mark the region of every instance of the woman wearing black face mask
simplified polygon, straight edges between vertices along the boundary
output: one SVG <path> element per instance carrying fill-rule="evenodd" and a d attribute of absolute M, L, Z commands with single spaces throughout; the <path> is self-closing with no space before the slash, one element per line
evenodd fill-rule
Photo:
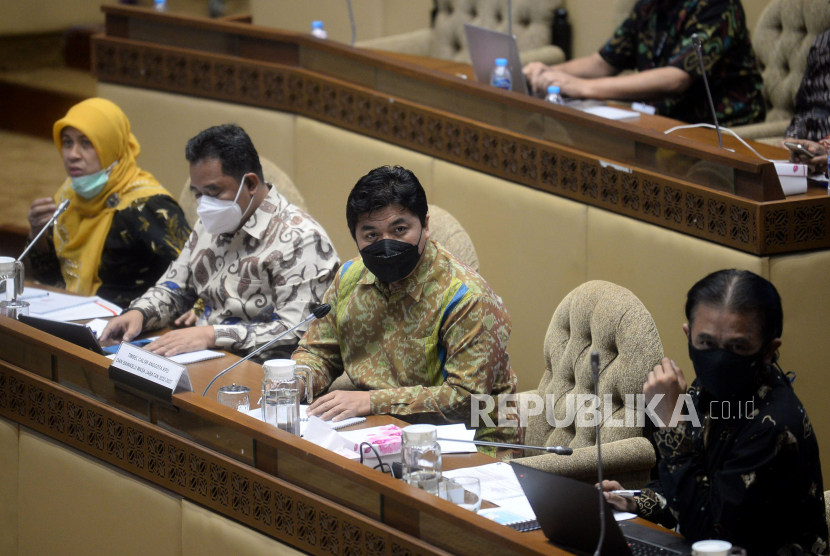
<path fill-rule="evenodd" d="M 726 270 L 711 274 L 693 286 L 687 297 L 685 332 L 689 341 L 689 352 L 697 377 L 688 392 L 694 419 L 673 423 L 672 415 L 686 388 L 684 374 L 668 357 L 650 373 L 644 389 L 647 404 L 662 395 L 655 412 L 660 421 L 654 439 L 660 455 L 659 480 L 653 481 L 635 499 L 624 499 L 606 492 L 607 499 L 617 508 L 624 509 L 671 527 L 679 523 L 679 531 L 690 540 L 720 538 L 747 549 L 749 554 L 828 554 L 828 538 L 818 446 L 807 414 L 795 394 L 790 381 L 776 364 L 783 324 L 781 300 L 773 284 L 748 271 Z M 617 482 L 605 481 L 602 487 L 607 491 L 622 488 Z"/>

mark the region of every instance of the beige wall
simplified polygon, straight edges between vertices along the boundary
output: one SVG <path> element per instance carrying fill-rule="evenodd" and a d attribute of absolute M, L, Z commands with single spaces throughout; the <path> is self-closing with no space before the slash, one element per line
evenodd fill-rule
<path fill-rule="evenodd" d="M 598 50 L 608 39 L 616 28 L 616 12 L 619 6 L 632 5 L 637 0 L 565 0 L 573 30 L 573 53 L 575 57 L 590 55 Z M 754 30 L 761 13 L 770 0 L 742 0 L 750 30 Z"/>
<path fill-rule="evenodd" d="M 346 0 L 250 0 L 251 12 L 255 24 L 276 28 L 301 32 L 309 32 L 312 20 L 323 20 L 330 40 L 348 43 L 351 37 L 351 31 Z M 352 0 L 357 32 L 358 41 L 402 33 L 428 27 L 430 22 L 429 18 L 433 0 Z"/>

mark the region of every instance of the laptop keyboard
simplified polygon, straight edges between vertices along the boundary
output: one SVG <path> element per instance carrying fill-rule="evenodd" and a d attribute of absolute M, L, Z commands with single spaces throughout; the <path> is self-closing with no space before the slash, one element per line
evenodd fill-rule
<path fill-rule="evenodd" d="M 626 540 L 631 551 L 631 554 L 635 556 L 677 556 L 678 552 L 654 545 L 635 540 L 630 538 Z"/>

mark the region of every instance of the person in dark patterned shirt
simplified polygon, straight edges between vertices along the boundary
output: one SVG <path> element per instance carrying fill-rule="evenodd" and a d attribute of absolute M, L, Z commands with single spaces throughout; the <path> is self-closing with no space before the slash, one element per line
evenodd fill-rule
<path fill-rule="evenodd" d="M 687 323 L 683 328 L 689 340 L 689 352 L 697 377 L 687 392 L 684 373 L 667 357 L 650 374 L 643 388 L 647 405 L 662 394 L 656 406 L 656 425 L 661 428 L 653 435 L 659 454 L 659 479 L 649 483 L 639 496 L 627 500 L 606 491 L 622 488 L 618 482 L 604 481 L 603 486 L 607 500 L 618 509 L 629 511 L 672 528 L 679 523 L 679 532 L 692 541 L 714 538 L 727 540 L 746 549 L 750 555 L 828 555 L 828 533 L 818 444 L 811 423 L 791 384 L 794 375 L 785 375 L 776 362 L 783 329 L 783 315 L 780 297 L 772 283 L 748 271 L 725 270 L 708 275 L 689 290 L 686 306 Z M 673 413 L 685 390 L 688 394 L 686 419 L 672 422 Z"/>
<path fill-rule="evenodd" d="M 799 143 L 811 152 L 813 156 L 802 155 L 796 152 L 791 153 L 791 162 L 808 163 L 813 171 L 823 172 L 827 171 L 827 155 L 830 150 L 830 82 L 827 78 L 830 73 L 830 29 L 817 36 L 809 52 L 807 59 L 807 66 L 795 100 L 795 113 L 785 135 L 785 141 Z"/>
<path fill-rule="evenodd" d="M 142 294 L 159 278 L 171 262 L 178 256 L 190 233 L 190 228 L 179 205 L 151 174 L 140 169 L 135 163 L 141 148 L 130 130 L 130 122 L 118 106 L 105 99 L 95 98 L 83 101 L 71 108 L 65 117 L 54 124 L 53 135 L 69 176 L 54 198 L 35 199 L 29 210 L 30 240 L 40 231 L 63 200 L 70 200 L 70 205 L 27 256 L 26 264 L 33 277 L 40 282 L 86 296 L 97 295 L 123 307 Z"/>
<path fill-rule="evenodd" d="M 704 64 L 719 122 L 725 126 L 736 126 L 763 121 L 766 109 L 762 94 L 763 83 L 749 37 L 743 8 L 739 0 L 640 0 L 612 37 L 598 53 L 550 67 L 537 62 L 526 65 L 524 71 L 535 92 L 545 91 L 548 85 L 558 85 L 564 95 L 576 98 L 643 101 L 652 104 L 658 114 L 690 123 L 713 123 L 699 64 L 692 43 L 692 35 L 697 34 L 702 42 Z M 618 75 L 623 70 L 635 70 L 634 74 Z"/>

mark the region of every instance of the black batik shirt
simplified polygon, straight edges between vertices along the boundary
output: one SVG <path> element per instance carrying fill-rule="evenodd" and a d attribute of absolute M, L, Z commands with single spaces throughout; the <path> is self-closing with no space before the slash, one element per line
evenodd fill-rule
<path fill-rule="evenodd" d="M 763 83 L 751 43 L 744 12 L 739 0 L 639 0 L 628 17 L 599 52 L 603 59 L 618 70 L 644 70 L 670 66 L 679 68 L 693 77 L 695 81 L 684 93 L 652 102 L 658 114 L 690 123 L 713 123 L 699 64 L 692 43 L 692 35 L 697 33 L 702 42 L 704 62 L 714 103 L 720 124 L 726 126 L 742 125 L 764 121 L 765 105 L 762 94 Z"/>
<path fill-rule="evenodd" d="M 766 368 L 756 380 L 757 389 L 752 402 L 731 402 L 729 406 L 713 400 L 694 383 L 688 391 L 702 423 L 701 428 L 685 422 L 674 428 L 660 430 L 653 435 L 660 455 L 659 479 L 650 483 L 636 499 L 640 516 L 670 527 L 679 522 L 679 532 L 692 541 L 716 538 L 727 540 L 747 550 L 749 555 L 771 555 L 828 554 L 828 533 L 818 444 L 809 419 L 787 378 L 778 369 Z"/>
<path fill-rule="evenodd" d="M 124 308 L 154 285 L 171 263 L 177 258 L 191 231 L 180 206 L 168 195 L 157 195 L 136 200 L 126 208 L 115 212 L 103 247 L 98 273 L 101 282 L 97 295 Z M 64 287 L 64 282 L 54 246 L 53 227 L 47 233 L 48 252 L 30 251 L 27 267 L 37 281 L 50 286 Z"/>

